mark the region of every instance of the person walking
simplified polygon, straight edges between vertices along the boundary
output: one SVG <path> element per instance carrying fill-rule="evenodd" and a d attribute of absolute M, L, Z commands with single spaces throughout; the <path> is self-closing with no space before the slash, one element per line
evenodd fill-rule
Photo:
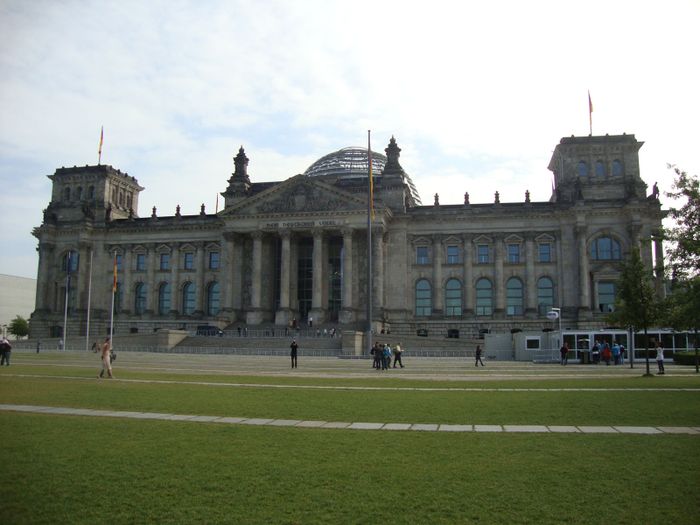
<path fill-rule="evenodd" d="M 665 375 L 664 360 L 664 348 L 661 343 L 657 343 L 656 352 L 657 352 L 656 356 L 656 360 L 658 368 L 658 375 Z"/>
<path fill-rule="evenodd" d="M 485 366 L 482 359 L 482 349 L 480 345 L 477 345 L 475 353 L 475 367 L 478 367 L 479 363 L 481 363 L 482 367 Z"/>
<path fill-rule="evenodd" d="M 40 353 L 41 345 L 41 340 L 38 340 L 37 342 L 36 349 L 36 353 L 38 354 Z"/>
<path fill-rule="evenodd" d="M 106 369 L 108 374 L 108 378 L 112 379 L 113 377 L 111 363 L 111 342 L 110 337 L 107 337 L 104 342 L 102 346 L 101 354 L 102 364 L 102 369 L 98 377 L 98 378 L 102 378 Z"/>
<path fill-rule="evenodd" d="M 564 366 L 568 363 L 568 355 L 569 349 L 568 344 L 569 343 L 565 342 L 564 343 L 560 349 L 561 359 L 561 365 Z"/>
<path fill-rule="evenodd" d="M 400 367 L 404 369 L 404 365 L 402 363 L 402 354 L 403 350 L 398 342 L 393 349 L 394 355 L 394 361 L 393 368 L 396 368 L 397 361 L 400 366 Z"/>
<path fill-rule="evenodd" d="M 11 351 L 12 347 L 7 338 L 3 336 L 0 342 L 0 351 L 1 355 L 0 360 L 0 367 L 3 363 L 7 365 L 5 366 L 10 366 L 10 361 Z"/>
<path fill-rule="evenodd" d="M 298 348 L 298 344 L 297 344 L 295 339 L 294 338 L 290 346 L 291 352 L 290 351 L 291 363 L 291 368 L 297 368 L 298 366 L 297 362 Z"/>

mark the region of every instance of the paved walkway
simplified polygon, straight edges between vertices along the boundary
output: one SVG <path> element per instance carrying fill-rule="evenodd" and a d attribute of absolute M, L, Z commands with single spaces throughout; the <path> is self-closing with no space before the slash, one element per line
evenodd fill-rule
<path fill-rule="evenodd" d="M 0 404 L 0 411 L 8 411 L 77 416 L 127 418 L 145 420 L 184 421 L 192 422 L 285 427 L 298 427 L 332 429 L 405 431 L 448 432 L 478 432 L 535 433 L 572 433 L 595 434 L 641 434 L 645 435 L 662 434 L 685 434 L 700 435 L 700 427 L 648 427 L 626 426 L 556 426 L 534 425 L 461 425 L 406 423 L 382 423 L 299 420 L 227 417 L 200 415 L 185 415 L 147 412 L 117 411 L 26 405 Z"/>

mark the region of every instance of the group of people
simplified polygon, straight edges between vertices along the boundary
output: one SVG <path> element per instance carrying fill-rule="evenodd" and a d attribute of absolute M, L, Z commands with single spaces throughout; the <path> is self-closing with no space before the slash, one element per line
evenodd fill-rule
<path fill-rule="evenodd" d="M 601 360 L 608 365 L 612 362 L 616 365 L 620 365 L 624 364 L 625 351 L 626 351 L 625 347 L 614 340 L 613 343 L 612 348 L 608 342 L 604 341 L 603 342 L 596 340 L 591 351 L 592 361 L 593 363 L 597 364 L 601 362 Z"/>
<path fill-rule="evenodd" d="M 9 367 L 10 361 L 11 351 L 12 347 L 7 338 L 3 336 L 0 342 L 0 352 L 1 356 L 0 359 L 0 367 L 4 364 Z"/>
<path fill-rule="evenodd" d="M 397 363 L 401 368 L 405 368 L 402 362 L 402 356 L 403 350 L 398 342 L 393 348 L 387 343 L 383 344 L 377 341 L 374 344 L 369 353 L 373 356 L 373 362 L 372 367 L 377 370 L 388 370 L 391 366 L 392 354 L 394 358 L 393 368 L 397 368 Z"/>

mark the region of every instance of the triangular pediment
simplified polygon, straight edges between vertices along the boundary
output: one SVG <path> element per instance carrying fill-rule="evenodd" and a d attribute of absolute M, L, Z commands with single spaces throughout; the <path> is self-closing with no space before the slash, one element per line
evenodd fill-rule
<path fill-rule="evenodd" d="M 297 175 L 257 194 L 241 201 L 226 209 L 221 215 L 295 214 L 311 212 L 342 211 L 362 211 L 367 209 L 367 202 L 360 196 L 343 191 L 334 186 L 303 175 Z"/>

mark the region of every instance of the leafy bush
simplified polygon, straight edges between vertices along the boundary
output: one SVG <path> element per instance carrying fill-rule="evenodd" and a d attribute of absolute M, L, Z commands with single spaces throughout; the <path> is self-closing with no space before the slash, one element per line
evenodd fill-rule
<path fill-rule="evenodd" d="M 674 363 L 682 365 L 695 365 L 695 357 L 696 355 L 694 350 L 690 351 L 674 352 L 673 357 Z"/>

